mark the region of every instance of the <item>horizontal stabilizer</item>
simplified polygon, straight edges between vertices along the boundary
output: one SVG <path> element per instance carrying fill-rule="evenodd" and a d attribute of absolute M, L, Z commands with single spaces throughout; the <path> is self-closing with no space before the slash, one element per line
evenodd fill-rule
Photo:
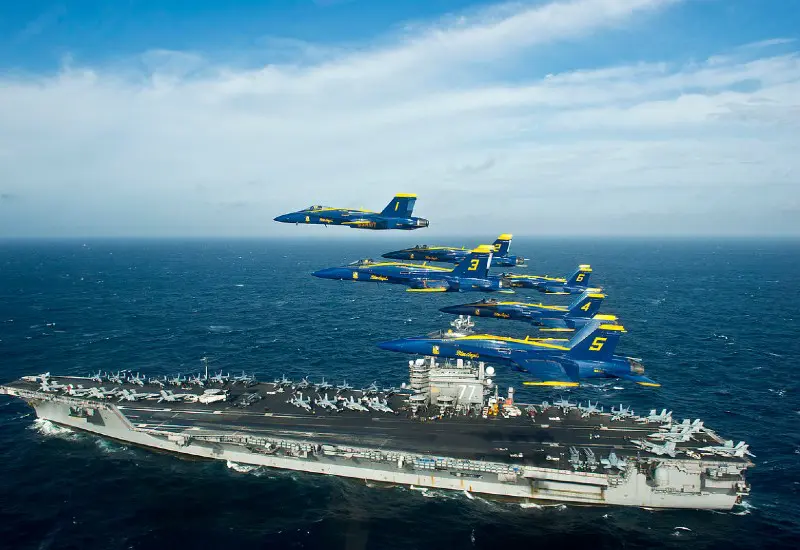
<path fill-rule="evenodd" d="M 449 288 L 449 284 L 443 280 L 435 280 L 416 278 L 418 279 L 412 279 L 408 281 L 408 287 L 407 291 L 420 292 L 446 292 Z"/>
<path fill-rule="evenodd" d="M 660 387 L 660 384 L 645 376 L 641 375 L 620 373 L 616 375 L 622 379 L 634 382 L 640 385 L 648 387 Z"/>

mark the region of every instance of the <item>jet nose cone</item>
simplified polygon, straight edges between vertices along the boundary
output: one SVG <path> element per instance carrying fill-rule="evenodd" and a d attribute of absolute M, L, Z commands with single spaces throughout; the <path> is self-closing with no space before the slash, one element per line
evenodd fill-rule
<path fill-rule="evenodd" d="M 397 339 L 399 340 L 394 340 L 382 342 L 378 344 L 378 347 L 385 350 L 403 352 L 407 351 L 408 340 L 401 339 Z"/>
<path fill-rule="evenodd" d="M 279 222 L 285 223 L 289 223 L 290 221 L 290 215 L 286 214 L 282 215 L 280 215 L 274 218 L 274 221 Z"/>
<path fill-rule="evenodd" d="M 464 306 L 457 305 L 455 306 L 447 306 L 439 309 L 440 311 L 445 313 L 458 315 L 467 314 L 471 313 L 471 309 Z"/>
<path fill-rule="evenodd" d="M 321 278 L 330 279 L 334 279 L 338 280 L 346 278 L 350 278 L 351 271 L 341 268 L 328 268 L 319 270 L 312 273 L 313 276 Z"/>

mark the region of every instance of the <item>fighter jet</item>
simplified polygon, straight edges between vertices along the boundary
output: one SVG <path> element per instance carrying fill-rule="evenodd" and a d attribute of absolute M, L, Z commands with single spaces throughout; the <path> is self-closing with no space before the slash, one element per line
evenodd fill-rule
<path fill-rule="evenodd" d="M 338 406 L 336 402 L 329 399 L 327 393 L 325 393 L 324 398 L 317 400 L 316 405 L 323 408 L 328 408 L 332 410 L 338 410 Z"/>
<path fill-rule="evenodd" d="M 303 377 L 300 382 L 296 385 L 296 388 L 299 389 L 303 390 L 308 388 L 312 386 L 312 384 L 308 381 L 307 377 Z"/>
<path fill-rule="evenodd" d="M 156 393 L 147 393 L 145 392 L 141 393 L 131 390 L 123 389 L 119 395 L 119 400 L 133 401 L 137 401 L 143 399 L 147 399 L 159 397 L 160 394 Z"/>
<path fill-rule="evenodd" d="M 651 439 L 662 441 L 685 442 L 691 440 L 693 435 L 702 431 L 704 423 L 698 419 L 690 423 L 688 419 L 679 424 L 672 425 L 669 430 L 661 431 L 647 435 Z"/>
<path fill-rule="evenodd" d="M 456 292 L 460 291 L 511 292 L 509 283 L 501 277 L 488 275 L 492 259 L 492 248 L 488 245 L 481 245 L 470 252 L 466 258 L 452 269 L 421 264 L 393 262 L 376 262 L 372 260 L 361 260 L 347 266 L 330 268 L 314 272 L 313 275 L 321 278 L 362 282 L 381 282 L 406 285 L 411 292 Z"/>
<path fill-rule="evenodd" d="M 224 375 L 223 376 L 222 371 L 218 371 L 220 372 L 216 374 L 209 378 L 212 383 L 225 384 L 230 380 L 230 374 Z"/>
<path fill-rule="evenodd" d="M 477 317 L 486 317 L 524 321 L 541 327 L 545 331 L 559 331 L 570 332 L 581 328 L 592 318 L 610 322 L 618 319 L 612 315 L 596 315 L 605 296 L 604 294 L 591 292 L 584 292 L 568 306 L 547 305 L 540 303 L 530 303 L 506 301 L 499 301 L 492 299 L 486 299 L 472 303 L 444 307 L 439 310 L 445 313 L 460 315 L 473 315 Z"/>
<path fill-rule="evenodd" d="M 124 373 L 119 371 L 117 373 L 108 375 L 108 381 L 112 383 L 121 384 L 123 383 Z"/>
<path fill-rule="evenodd" d="M 603 407 L 598 407 L 598 401 L 593 405 L 589 399 L 587 406 L 579 405 L 578 404 L 578 408 L 581 412 L 581 417 L 584 418 L 588 417 L 593 414 L 599 414 L 603 413 Z"/>
<path fill-rule="evenodd" d="M 566 278 L 556 278 L 547 276 L 527 275 L 503 274 L 503 277 L 515 288 L 531 288 L 547 294 L 575 294 L 585 292 L 589 290 L 588 283 L 592 270 L 589 265 L 580 265 L 577 270 Z M 602 289 L 592 289 L 593 292 L 597 292 Z"/>
<path fill-rule="evenodd" d="M 249 384 L 255 381 L 255 375 L 247 375 L 243 370 L 241 375 L 237 375 L 233 377 L 233 381 L 240 383 Z"/>
<path fill-rule="evenodd" d="M 186 378 L 181 376 L 179 373 L 178 375 L 172 378 L 167 381 L 172 385 L 177 386 L 181 386 L 186 380 Z"/>
<path fill-rule="evenodd" d="M 640 361 L 633 358 L 614 355 L 614 350 L 624 329 L 621 325 L 605 324 L 601 321 L 591 321 L 569 340 L 529 338 L 522 339 L 484 334 L 477 334 L 465 336 L 452 336 L 440 333 L 429 336 L 400 339 L 381 343 L 377 346 L 383 349 L 422 355 L 496 362 L 510 365 L 520 371 L 529 373 L 534 379 L 522 382 L 526 385 L 577 386 L 581 380 L 592 378 L 621 378 L 646 386 L 659 386 L 655 382 L 644 376 L 644 368 Z"/>
<path fill-rule="evenodd" d="M 623 458 L 618 458 L 614 451 L 611 451 L 608 457 L 600 460 L 600 462 L 604 468 L 608 469 L 615 468 L 619 470 L 625 470 L 627 466 L 627 461 Z"/>
<path fill-rule="evenodd" d="M 311 401 L 310 397 L 304 400 L 302 393 L 298 393 L 297 396 L 293 396 L 288 402 L 288 403 L 306 410 L 311 410 Z"/>
<path fill-rule="evenodd" d="M 361 412 L 368 411 L 367 407 L 364 406 L 359 402 L 355 400 L 351 395 L 349 399 L 343 399 L 342 402 L 343 406 L 348 409 Z"/>
<path fill-rule="evenodd" d="M 193 394 L 176 394 L 170 390 L 161 390 L 157 402 L 174 402 L 186 399 L 188 397 L 192 398 L 197 397 Z"/>
<path fill-rule="evenodd" d="M 656 444 L 646 440 L 633 440 L 632 443 L 641 449 L 652 453 L 659 456 L 666 455 L 674 458 L 677 454 L 676 443 L 672 441 L 668 441 L 662 445 Z"/>
<path fill-rule="evenodd" d="M 327 382 L 324 377 L 323 377 L 321 382 L 319 383 L 314 384 L 316 390 L 319 391 L 324 391 L 333 388 L 333 385 Z"/>
<path fill-rule="evenodd" d="M 629 418 L 633 418 L 635 415 L 629 406 L 623 408 L 623 404 L 620 404 L 618 409 L 614 409 L 612 406 L 611 413 L 612 413 L 611 420 L 616 421 L 623 420 Z"/>
<path fill-rule="evenodd" d="M 389 413 L 394 412 L 388 405 L 388 403 L 385 399 L 381 400 L 378 396 L 367 400 L 367 406 L 372 409 L 379 412 L 387 412 Z"/>
<path fill-rule="evenodd" d="M 202 387 L 205 386 L 205 380 L 202 374 L 198 373 L 197 375 L 191 376 L 189 377 L 188 382 L 191 384 Z"/>
<path fill-rule="evenodd" d="M 151 377 L 148 379 L 148 383 L 152 385 L 157 385 L 161 387 L 161 388 L 165 387 L 165 386 L 167 382 L 167 377 L 165 376 L 160 379 L 156 377 Z"/>
<path fill-rule="evenodd" d="M 710 452 L 721 456 L 742 458 L 745 456 L 755 457 L 755 455 L 748 451 L 749 447 L 743 440 L 734 446 L 734 442 L 731 440 L 727 440 L 724 445 L 718 446 L 709 446 L 698 449 L 700 451 Z"/>
<path fill-rule="evenodd" d="M 274 382 L 275 385 L 281 387 L 288 387 L 293 385 L 293 384 L 292 380 L 285 377 L 285 375 L 281 375 L 283 376 L 279 379 L 275 379 Z"/>
<path fill-rule="evenodd" d="M 90 380 L 97 383 L 102 383 L 103 379 L 102 375 L 100 370 L 99 369 L 97 373 L 90 376 Z"/>
<path fill-rule="evenodd" d="M 135 376 L 131 373 L 128 378 L 127 380 L 128 382 L 137 385 L 142 386 L 144 385 L 144 381 L 138 372 Z"/>
<path fill-rule="evenodd" d="M 41 383 L 40 388 L 42 391 L 49 392 L 53 392 L 64 389 L 68 386 L 59 383 L 55 381 L 50 382 L 48 378 L 44 378 Z"/>
<path fill-rule="evenodd" d="M 662 423 L 664 424 L 671 423 L 672 419 L 672 411 L 667 411 L 666 409 L 662 409 L 661 413 L 657 413 L 657 409 L 651 409 L 649 415 L 645 417 L 641 417 L 637 419 L 638 422 L 647 423 Z"/>
<path fill-rule="evenodd" d="M 88 396 L 98 399 L 109 399 L 117 395 L 118 391 L 116 388 L 110 391 L 105 390 L 104 386 L 99 388 L 91 388 Z"/>
<path fill-rule="evenodd" d="M 282 223 L 336 225 L 348 226 L 352 228 L 375 230 L 386 230 L 391 229 L 410 230 L 428 227 L 430 222 L 426 219 L 412 216 L 413 210 L 416 200 L 416 194 L 397 194 L 381 213 L 365 210 L 357 210 L 314 205 L 296 212 L 277 216 L 274 220 Z"/>
<path fill-rule="evenodd" d="M 68 395 L 78 397 L 82 397 L 90 394 L 92 390 L 83 387 L 79 385 L 75 386 L 71 384 L 67 385 L 65 390 Z"/>
<path fill-rule="evenodd" d="M 554 401 L 553 406 L 561 408 L 564 413 L 566 413 L 572 409 L 577 408 L 577 404 L 569 402 L 569 400 L 562 397 L 558 401 Z"/>
<path fill-rule="evenodd" d="M 346 382 L 346 380 L 343 380 L 342 384 L 336 386 L 337 392 L 337 393 L 348 390 L 352 390 L 353 388 L 351 385 Z"/>
<path fill-rule="evenodd" d="M 379 392 L 379 388 L 375 380 L 370 385 L 365 388 L 362 389 L 362 391 L 365 395 L 369 395 L 378 393 Z"/>
<path fill-rule="evenodd" d="M 388 259 L 403 260 L 419 260 L 459 264 L 470 254 L 470 248 L 461 248 L 441 246 L 417 245 L 411 248 L 386 253 L 381 256 Z M 493 266 L 498 267 L 513 267 L 523 265 L 525 258 L 508 254 L 512 237 L 512 234 L 502 234 L 493 244 Z"/>

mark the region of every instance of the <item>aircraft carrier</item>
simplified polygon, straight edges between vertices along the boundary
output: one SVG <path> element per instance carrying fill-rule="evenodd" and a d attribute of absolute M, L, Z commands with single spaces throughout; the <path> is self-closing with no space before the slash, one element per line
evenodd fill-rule
<path fill-rule="evenodd" d="M 676 421 L 668 411 L 638 415 L 621 406 L 604 409 L 597 404 L 567 402 L 527 404 L 515 402 L 512 387 L 502 391 L 491 379 L 494 368 L 470 361 L 440 362 L 430 357 L 409 361 L 409 382 L 398 388 L 369 387 L 357 390 L 344 383 L 292 381 L 282 377 L 272 382 L 258 382 L 248 375 L 145 378 L 128 372 L 80 377 L 33 375 L 0 386 L 0 393 L 24 399 L 42 419 L 116 440 L 178 454 L 399 485 L 453 490 L 530 503 L 574 503 L 586 505 L 622 505 L 655 508 L 730 509 L 750 491 L 744 473 L 752 464 L 747 444 L 723 440 L 698 420 Z"/>

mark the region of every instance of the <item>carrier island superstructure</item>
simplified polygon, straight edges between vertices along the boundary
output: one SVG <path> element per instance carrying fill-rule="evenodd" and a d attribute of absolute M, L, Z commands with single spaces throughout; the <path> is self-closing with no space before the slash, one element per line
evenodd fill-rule
<path fill-rule="evenodd" d="M 0 386 L 0 393 L 24 399 L 42 419 L 116 440 L 179 454 L 398 485 L 454 490 L 525 502 L 639 506 L 652 508 L 731 509 L 749 490 L 744 471 L 752 465 L 747 444 L 723 440 L 698 420 L 676 421 L 668 411 L 638 415 L 621 406 L 605 410 L 595 403 L 573 403 L 563 400 L 553 403 L 524 404 L 515 401 L 512 388 L 503 391 L 491 380 L 494 368 L 470 361 L 439 362 L 431 357 L 409 361 L 409 382 L 401 388 L 381 389 L 374 384 L 362 390 L 326 382 L 291 381 L 283 377 L 272 382 L 258 382 L 249 376 L 205 376 L 150 379 L 128 373 L 87 377 L 29 376 Z"/>

